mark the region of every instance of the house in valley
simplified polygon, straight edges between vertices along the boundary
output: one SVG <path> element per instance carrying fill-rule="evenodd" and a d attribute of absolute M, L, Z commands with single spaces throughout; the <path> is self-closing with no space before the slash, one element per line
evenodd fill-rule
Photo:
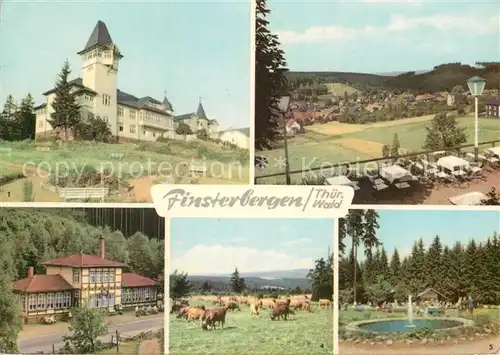
<path fill-rule="evenodd" d="M 43 262 L 47 272 L 42 275 L 35 274 L 33 266 L 29 268 L 27 277 L 13 282 L 12 287 L 23 317 L 28 322 L 38 322 L 46 316 L 54 316 L 55 320 L 67 316 L 73 307 L 83 307 L 107 309 L 112 311 L 116 308 L 134 308 L 138 306 L 156 306 L 163 291 L 158 289 L 158 283 L 154 280 L 134 273 L 122 272 L 128 265 L 105 258 L 105 242 L 103 237 L 100 238 L 99 256 L 80 253 Z"/>
<path fill-rule="evenodd" d="M 219 139 L 224 142 L 232 144 L 242 149 L 249 149 L 250 145 L 250 128 L 239 128 L 237 129 L 231 129 L 224 131 L 220 132 Z"/>
<path fill-rule="evenodd" d="M 500 118 L 500 98 L 493 98 L 488 100 L 485 107 L 486 111 L 486 116 L 489 117 Z"/>

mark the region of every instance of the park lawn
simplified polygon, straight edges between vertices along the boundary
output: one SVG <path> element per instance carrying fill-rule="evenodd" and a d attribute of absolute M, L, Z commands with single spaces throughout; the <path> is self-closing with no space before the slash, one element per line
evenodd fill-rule
<path fill-rule="evenodd" d="M 223 329 L 203 331 L 198 320 L 189 324 L 185 319 L 178 319 L 174 316 L 170 318 L 170 354 L 197 354 L 208 353 L 233 354 L 281 354 L 285 353 L 296 354 L 331 354 L 333 350 L 333 312 L 329 310 L 320 310 L 315 307 L 310 314 L 300 311 L 288 321 L 271 321 L 267 309 L 263 310 L 259 316 L 252 319 L 248 306 L 243 306 L 241 311 L 229 312 L 226 316 L 226 323 Z"/>

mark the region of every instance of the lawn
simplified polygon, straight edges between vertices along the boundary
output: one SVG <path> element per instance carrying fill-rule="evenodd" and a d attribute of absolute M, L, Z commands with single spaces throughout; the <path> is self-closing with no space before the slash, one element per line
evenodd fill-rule
<path fill-rule="evenodd" d="M 0 142 L 0 175 L 14 174 L 23 170 L 23 166 L 33 182 L 36 202 L 54 202 L 59 201 L 58 195 L 42 189 L 41 185 L 48 182 L 47 174 L 65 176 L 68 170 L 82 172 L 84 167 L 92 167 L 98 171 L 106 169 L 121 180 L 129 182 L 136 180 L 149 186 L 133 186 L 137 190 L 149 190 L 151 182 L 146 179 L 140 180 L 141 177 L 151 176 L 155 178 L 155 182 L 165 182 L 168 175 L 175 175 L 174 183 L 192 183 L 193 179 L 188 172 L 188 167 L 192 164 L 198 165 L 204 163 L 207 168 L 207 175 L 199 179 L 196 183 L 207 184 L 247 184 L 249 180 L 249 151 L 238 150 L 208 142 L 199 141 L 187 142 L 173 140 L 166 142 L 146 142 L 111 144 L 88 142 L 67 142 L 63 145 L 47 142 Z M 22 187 L 26 178 L 1 186 L 0 197 L 2 201 L 22 202 Z M 113 199 L 124 200 L 124 196 L 114 196 Z M 121 159 L 116 159 L 117 154 L 123 155 Z"/>
<path fill-rule="evenodd" d="M 422 146 L 426 138 L 426 128 L 433 116 L 411 118 L 397 121 L 375 123 L 364 125 L 351 125 L 334 122 L 306 127 L 306 133 L 290 139 L 288 143 L 290 170 L 302 170 L 334 164 L 359 161 L 381 157 L 382 145 L 391 145 L 395 133 L 397 132 L 402 149 L 408 152 L 417 152 L 422 151 Z M 256 169 L 256 176 L 284 172 L 284 165 L 278 163 L 281 157 L 284 161 L 284 154 L 283 143 L 277 149 L 257 153 L 269 159 L 269 166 L 263 169 Z M 480 142 L 491 141 L 499 139 L 500 125 L 500 119 L 483 119 L 479 121 L 478 137 Z M 472 144 L 474 140 L 474 117 L 470 115 L 457 119 L 459 126 L 467 128 L 467 143 Z M 259 183 L 284 183 L 284 176 L 259 180 Z M 300 174 L 296 174 L 291 176 L 294 182 L 301 180 Z"/>
<path fill-rule="evenodd" d="M 295 317 L 287 321 L 270 321 L 269 310 L 263 310 L 259 316 L 252 319 L 248 306 L 243 306 L 241 311 L 229 312 L 226 317 L 226 323 L 224 329 L 205 331 L 201 329 L 198 321 L 188 324 L 185 319 L 178 319 L 172 315 L 170 319 L 170 353 L 177 354 L 197 354 L 208 353 L 233 354 L 281 354 L 285 353 L 296 354 L 333 354 L 333 314 L 331 310 L 319 310 L 316 306 L 311 313 L 298 311 Z M 214 306 L 206 304 L 207 308 Z"/>

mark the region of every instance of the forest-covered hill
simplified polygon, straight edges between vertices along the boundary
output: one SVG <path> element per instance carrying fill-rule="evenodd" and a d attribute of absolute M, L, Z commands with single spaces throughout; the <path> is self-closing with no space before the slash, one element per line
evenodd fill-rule
<path fill-rule="evenodd" d="M 126 232 L 117 231 L 117 215 L 113 224 L 113 213 L 103 213 L 103 209 L 18 209 L 1 208 L 0 213 L 0 244 L 2 248 L 1 258 L 5 267 L 0 272 L 9 274 L 12 279 L 26 278 L 28 267 L 35 266 L 35 273 L 43 274 L 45 270 L 40 262 L 60 256 L 69 255 L 80 252 L 97 255 L 99 246 L 99 237 L 104 236 L 106 243 L 106 258 L 129 264 L 129 270 L 162 282 L 164 265 L 164 240 L 145 235 L 144 231 L 151 231 L 151 226 L 157 226 L 160 218 L 153 209 L 146 223 L 139 223 L 140 218 L 136 218 L 136 223 L 127 222 Z M 139 215 L 141 209 L 134 209 Z"/>
<path fill-rule="evenodd" d="M 436 66 L 431 70 L 425 73 L 407 72 L 396 76 L 390 75 L 381 75 L 360 73 L 340 72 L 303 72 L 291 71 L 287 73 L 288 77 L 293 80 L 298 77 L 305 77 L 314 79 L 320 82 L 338 82 L 348 84 L 360 90 L 366 90 L 375 88 L 389 90 L 397 90 L 401 89 L 416 92 L 427 92 L 450 91 L 455 85 L 461 85 L 467 89 L 466 81 L 473 76 L 480 76 L 486 80 L 486 89 L 491 89 L 500 90 L 500 63 L 484 63 L 484 68 L 478 68 L 458 63 L 449 63 Z"/>
<path fill-rule="evenodd" d="M 248 290 L 261 289 L 267 286 L 276 287 L 281 287 L 287 289 L 296 289 L 297 287 L 303 290 L 311 289 L 311 281 L 307 278 L 288 278 L 268 280 L 256 277 L 244 277 L 246 286 Z M 220 292 L 229 291 L 231 290 L 231 283 L 230 276 L 225 277 L 223 276 L 193 276 L 189 275 L 188 279 L 193 285 L 195 289 L 202 289 L 203 282 L 208 282 L 212 290 Z"/>

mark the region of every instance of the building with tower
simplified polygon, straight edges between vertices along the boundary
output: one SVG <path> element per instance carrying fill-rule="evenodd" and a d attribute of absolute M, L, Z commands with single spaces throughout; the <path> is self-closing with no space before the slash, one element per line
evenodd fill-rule
<path fill-rule="evenodd" d="M 216 120 L 208 118 L 200 100 L 197 111 L 192 113 L 176 115 L 173 107 L 165 95 L 162 101 L 149 96 L 138 97 L 125 92 L 118 89 L 118 83 L 119 63 L 124 57 L 118 47 L 113 41 L 104 22 L 98 21 L 84 49 L 77 53 L 82 58 L 82 69 L 81 76 L 70 81 L 71 89 L 76 95 L 81 108 L 81 117 L 84 122 L 91 115 L 98 116 L 108 122 L 112 135 L 119 140 L 141 140 L 154 141 L 160 137 L 175 139 L 187 139 L 184 135 L 175 134 L 177 127 L 182 123 L 187 124 L 194 133 L 204 128 L 210 138 L 218 138 L 219 126 Z M 49 120 L 53 111 L 52 104 L 56 96 L 55 90 L 51 89 L 43 93 L 45 97 L 45 102 L 35 108 L 36 116 L 36 135 L 41 136 L 57 134 L 50 125 Z"/>

